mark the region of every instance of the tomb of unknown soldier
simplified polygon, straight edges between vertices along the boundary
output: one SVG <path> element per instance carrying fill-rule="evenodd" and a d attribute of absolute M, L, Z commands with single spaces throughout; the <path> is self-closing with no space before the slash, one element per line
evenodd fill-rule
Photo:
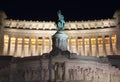
<path fill-rule="evenodd" d="M 57 11 L 58 19 L 56 22 L 50 21 L 49 22 L 45 21 L 41 22 L 40 21 L 36 21 L 16 20 L 8 19 L 6 15 L 3 11 L 0 11 L 0 82 L 120 82 L 120 12 L 118 9 L 114 14 L 112 18 L 108 19 L 95 20 L 85 21 L 65 21 L 61 11 Z"/>

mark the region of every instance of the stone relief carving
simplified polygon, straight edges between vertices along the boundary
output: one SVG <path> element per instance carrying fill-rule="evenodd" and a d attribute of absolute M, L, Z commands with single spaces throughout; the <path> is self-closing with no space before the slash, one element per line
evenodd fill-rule
<path fill-rule="evenodd" d="M 49 78 L 49 70 L 45 68 L 43 69 L 42 70 L 42 80 L 48 80 Z"/>
<path fill-rule="evenodd" d="M 53 62 L 52 71 L 52 80 L 59 81 L 63 81 L 65 77 L 64 77 L 66 72 L 67 75 L 65 76 L 68 77 L 69 80 L 80 80 L 96 82 L 120 82 L 120 77 L 119 79 L 120 73 L 119 69 L 111 67 L 109 67 L 109 69 L 107 65 L 101 66 L 101 64 L 99 64 L 96 66 L 92 66 L 88 67 L 90 66 L 85 64 L 81 64 L 79 65 L 74 63 L 74 65 L 68 66 L 64 66 L 66 65 L 65 62 Z M 39 81 L 45 81 L 49 80 L 49 70 L 47 66 L 43 64 L 42 69 L 38 68 L 40 67 L 32 68 L 34 67 L 30 67 L 24 68 L 26 67 L 16 69 L 16 70 L 10 73 L 16 75 L 12 78 L 15 78 L 11 81 L 14 82 L 22 82 Z M 5 75 L 4 76 L 0 76 L 0 82 L 9 82 L 9 76 Z M 65 71 L 65 67 L 67 67 L 67 68 Z M 42 78 L 39 77 L 42 75 Z M 96 65 L 95 63 L 94 65 Z M 99 67 L 100 66 L 102 67 Z"/>
<path fill-rule="evenodd" d="M 55 75 L 55 80 L 63 80 L 65 78 L 63 78 L 65 70 L 64 69 L 64 63 L 62 63 L 56 62 L 54 66 L 54 69 L 55 73 L 54 71 Z"/>
<path fill-rule="evenodd" d="M 113 82 L 115 81 L 115 78 L 117 82 L 120 78 L 116 78 L 119 77 L 119 75 L 114 76 L 116 75 L 114 74 L 115 73 L 111 74 L 111 78 L 110 76 L 110 75 L 109 71 L 104 70 L 106 69 L 106 67 L 102 68 L 94 67 L 96 68 L 88 67 L 84 67 L 81 65 L 79 66 L 75 65 L 77 66 L 68 67 L 69 69 L 68 70 L 69 80 L 82 80 L 96 82 L 104 82 L 104 81 L 106 82 L 110 82 L 110 79 L 111 79 L 111 82 Z"/>

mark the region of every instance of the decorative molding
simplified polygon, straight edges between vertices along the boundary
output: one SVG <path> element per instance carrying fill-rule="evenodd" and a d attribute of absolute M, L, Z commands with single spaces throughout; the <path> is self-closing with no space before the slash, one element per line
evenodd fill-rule
<path fill-rule="evenodd" d="M 19 29 L 17 28 L 26 29 L 33 29 L 37 30 L 40 29 L 42 30 L 49 29 L 47 30 L 56 29 L 55 22 L 49 21 L 50 22 L 41 21 L 43 22 L 37 21 L 33 21 L 19 20 L 14 20 L 10 19 L 12 20 L 6 19 L 4 22 L 4 26 L 8 28 L 14 28 Z M 75 29 L 73 30 L 77 29 L 75 30 L 80 29 L 91 29 L 108 27 L 108 28 L 112 27 L 116 27 L 116 24 L 115 19 L 106 19 L 102 20 L 98 20 L 84 21 L 76 21 L 72 22 L 74 21 L 66 22 L 65 27 L 65 29 Z"/>
<path fill-rule="evenodd" d="M 120 29 L 118 28 L 105 28 L 103 29 L 98 29 L 84 30 L 80 31 L 82 30 L 64 30 L 65 33 L 69 35 L 67 36 L 94 36 L 98 35 L 96 36 L 103 35 L 118 34 L 119 34 Z M 57 31 L 53 30 L 40 30 L 42 31 L 38 30 L 34 30 L 20 29 L 13 29 L 5 28 L 4 30 L 4 34 L 12 35 L 17 36 L 31 36 L 46 37 L 50 37 Z"/>

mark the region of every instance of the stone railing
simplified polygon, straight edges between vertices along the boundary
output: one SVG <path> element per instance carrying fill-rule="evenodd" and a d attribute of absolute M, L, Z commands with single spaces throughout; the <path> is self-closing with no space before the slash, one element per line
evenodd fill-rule
<path fill-rule="evenodd" d="M 51 30 L 56 29 L 56 27 L 55 22 L 49 21 L 50 22 L 42 21 L 43 22 L 37 21 L 32 21 L 18 20 L 7 20 L 9 19 L 5 20 L 4 25 L 5 23 L 5 27 L 10 28 L 14 28 L 18 29 L 16 28 L 20 29 L 18 28 L 25 29 L 33 29 L 38 30 L 36 29 L 45 30 L 46 29 Z M 100 28 L 109 27 L 107 28 L 111 27 L 115 27 L 116 25 L 116 23 L 114 19 L 103 19 L 105 20 L 100 20 L 86 21 L 73 21 L 75 22 L 72 21 L 66 22 L 65 27 L 65 29 L 74 29 L 72 30 L 79 29 L 87 29 Z"/>

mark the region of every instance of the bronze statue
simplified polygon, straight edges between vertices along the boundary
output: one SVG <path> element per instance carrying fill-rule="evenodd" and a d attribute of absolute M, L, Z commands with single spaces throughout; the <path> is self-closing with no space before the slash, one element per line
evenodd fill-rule
<path fill-rule="evenodd" d="M 58 31 L 61 31 L 64 27 L 65 23 L 64 16 L 62 15 L 60 10 L 56 13 L 58 14 L 58 18 L 57 27 Z"/>

